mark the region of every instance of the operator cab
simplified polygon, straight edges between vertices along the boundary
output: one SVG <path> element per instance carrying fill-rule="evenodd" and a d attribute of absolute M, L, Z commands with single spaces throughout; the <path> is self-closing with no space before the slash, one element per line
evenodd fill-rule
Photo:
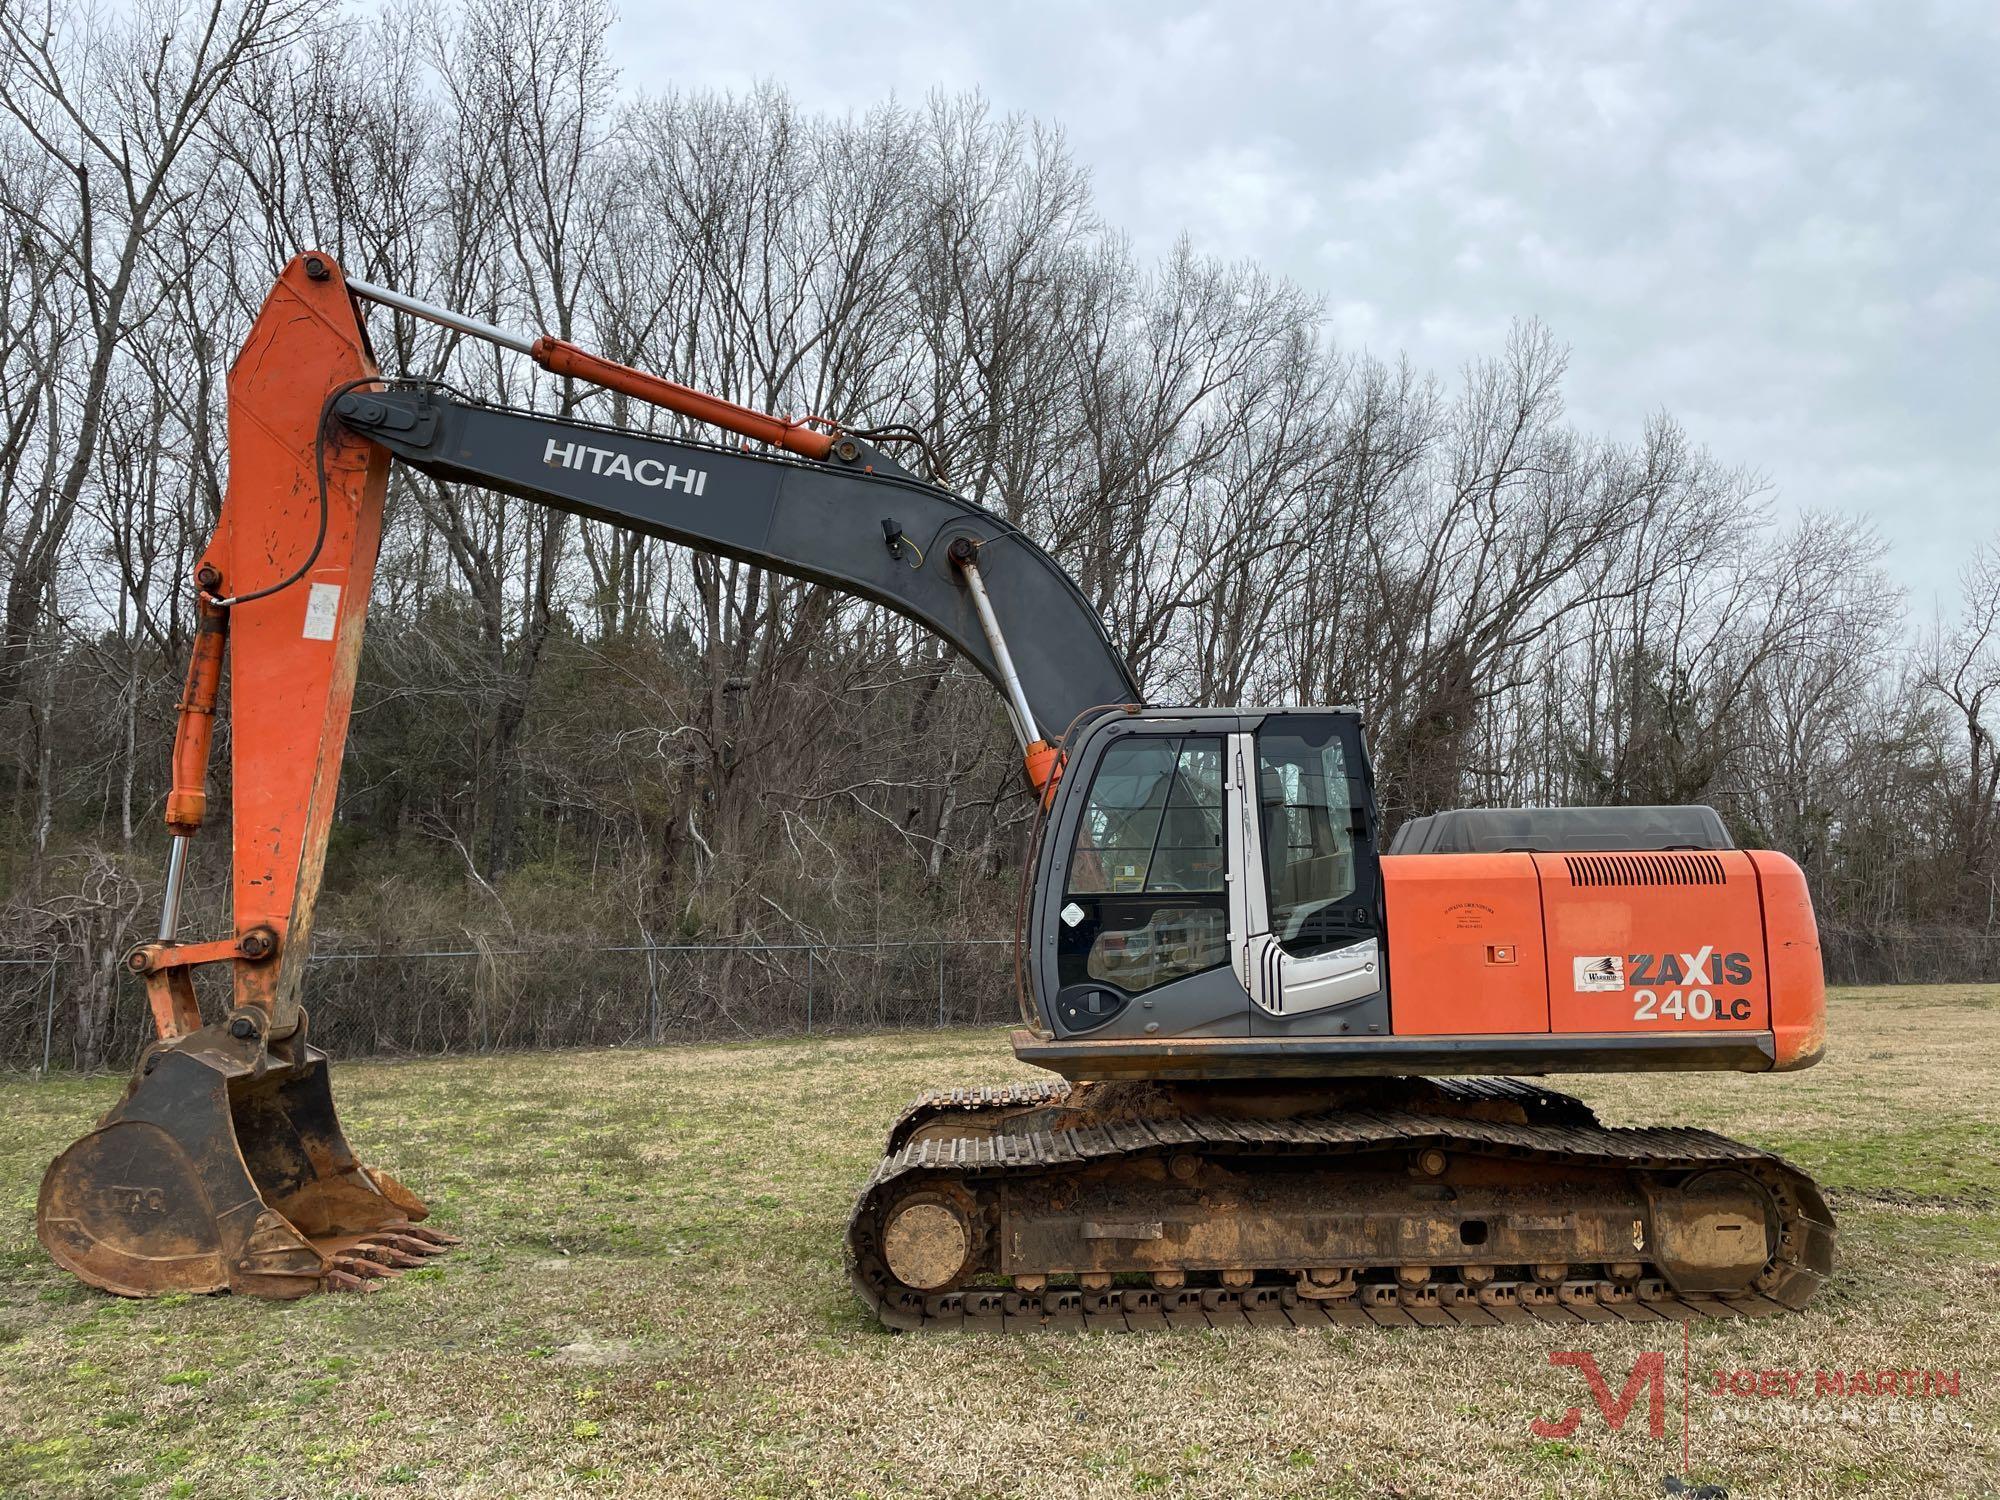
<path fill-rule="evenodd" d="M 1388 1035 L 1389 1022 L 1373 785 L 1357 713 L 1346 709 L 1162 710 L 1106 715 L 1087 728 L 1066 765 L 1039 855 L 1032 961 L 1042 1026 L 1061 1039 L 1362 1037 Z"/>

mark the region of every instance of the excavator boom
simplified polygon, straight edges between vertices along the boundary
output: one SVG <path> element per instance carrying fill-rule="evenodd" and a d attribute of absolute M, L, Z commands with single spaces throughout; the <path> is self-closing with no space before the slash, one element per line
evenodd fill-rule
<path fill-rule="evenodd" d="M 680 438 L 673 439 L 466 401 L 434 387 L 348 393 L 334 404 L 339 421 L 408 466 L 440 480 L 475 485 L 836 589 L 899 612 L 950 644 L 1006 695 L 1005 672 L 979 619 L 975 598 L 950 560 L 955 543 L 971 546 L 1003 616 L 1004 641 L 1036 725 L 1055 735 L 1094 708 L 1138 703 L 1140 694 L 1094 611 L 1069 577 L 1035 542 L 994 513 L 908 475 L 888 457 L 846 438 L 819 464 Z"/>

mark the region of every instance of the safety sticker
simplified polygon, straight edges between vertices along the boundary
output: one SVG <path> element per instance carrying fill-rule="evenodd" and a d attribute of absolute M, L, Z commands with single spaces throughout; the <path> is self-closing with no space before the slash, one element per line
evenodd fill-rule
<path fill-rule="evenodd" d="M 315 583 L 310 586 L 306 609 L 303 639 L 331 641 L 334 637 L 341 590 L 339 584 Z"/>
<path fill-rule="evenodd" d="M 1625 990 L 1625 958 L 1621 955 L 1578 956 L 1573 959 L 1574 988 L 1578 993 L 1601 992 L 1616 992 Z"/>
<path fill-rule="evenodd" d="M 1083 920 L 1085 913 L 1083 909 L 1073 901 L 1062 907 L 1060 914 L 1066 925 L 1073 927 Z"/>

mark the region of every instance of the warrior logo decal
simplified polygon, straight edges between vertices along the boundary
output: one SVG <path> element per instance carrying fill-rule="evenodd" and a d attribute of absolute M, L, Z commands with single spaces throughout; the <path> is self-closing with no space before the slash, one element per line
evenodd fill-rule
<path fill-rule="evenodd" d="M 1625 987 L 1625 959 L 1619 955 L 1579 956 L 1573 959 L 1574 989 L 1580 993 L 1623 991 Z"/>

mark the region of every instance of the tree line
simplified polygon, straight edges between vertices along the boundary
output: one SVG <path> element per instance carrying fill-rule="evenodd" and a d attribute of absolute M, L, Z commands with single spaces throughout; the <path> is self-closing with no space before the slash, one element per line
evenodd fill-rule
<path fill-rule="evenodd" d="M 167 748 L 192 622 L 186 579 L 223 495 L 225 372 L 277 269 L 301 248 L 328 250 L 354 274 L 513 328 L 547 332 L 767 410 L 820 414 L 904 439 L 900 458 L 1034 534 L 1075 574 L 1153 701 L 1357 703 L 1367 716 L 1387 822 L 1450 805 L 1711 802 L 1743 842 L 1786 850 L 1807 868 L 1837 976 L 1969 976 L 1992 967 L 2000 761 L 1987 720 L 2000 679 L 2000 553 L 1974 553 L 1956 617 L 1920 621 L 1882 571 L 1880 541 L 1855 517 L 1780 509 L 1759 473 L 1715 457 L 1665 412 L 1613 439 L 1565 420 L 1566 346 L 1532 318 L 1456 373 L 1335 345 L 1313 296 L 1253 264 L 1208 258 L 1186 241 L 1148 261 L 1105 221 L 1058 129 L 954 95 L 834 117 L 805 111 L 775 84 L 741 94 L 620 78 L 603 0 L 398 3 L 367 19 L 295 0 L 142 0 L 113 16 L 37 0 L 0 4 L 0 880 L 10 952 L 59 954 L 78 1058 L 101 1060 L 118 1006 L 117 957 L 151 930 L 163 856 Z M 543 942 L 825 941 L 847 937 L 1006 933 L 1031 812 L 1004 720 L 983 680 L 903 620 L 816 587 L 399 469 L 392 490 L 319 933 L 322 945 L 396 948 L 451 934 Z M 380 308 L 370 328 L 383 367 L 491 400 L 672 434 L 680 419 Z M 185 927 L 223 930 L 227 838 L 217 825 L 195 860 Z M 226 724 L 218 745 L 213 805 L 227 809 Z M 725 963 L 718 994 L 755 982 Z"/>

